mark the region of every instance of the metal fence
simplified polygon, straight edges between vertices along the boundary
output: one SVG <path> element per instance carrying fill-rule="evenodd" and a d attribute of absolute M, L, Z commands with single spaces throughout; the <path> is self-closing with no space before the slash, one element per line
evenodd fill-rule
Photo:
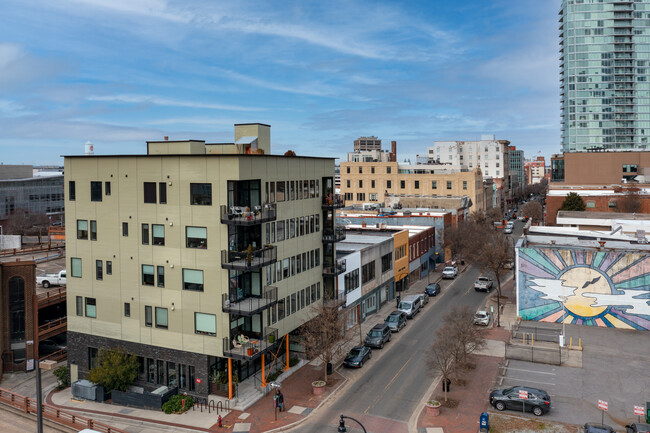
<path fill-rule="evenodd" d="M 562 361 L 561 356 L 561 349 L 559 346 L 556 348 L 536 347 L 533 345 L 506 344 L 505 351 L 505 358 L 509 359 L 525 361 L 537 363 L 542 363 L 554 365 L 561 365 Z"/>
<path fill-rule="evenodd" d="M 529 343 L 531 341 L 538 341 L 559 343 L 560 331 L 546 327 L 538 327 L 533 325 L 523 324 L 525 325 L 519 324 L 511 332 L 512 341 Z"/>

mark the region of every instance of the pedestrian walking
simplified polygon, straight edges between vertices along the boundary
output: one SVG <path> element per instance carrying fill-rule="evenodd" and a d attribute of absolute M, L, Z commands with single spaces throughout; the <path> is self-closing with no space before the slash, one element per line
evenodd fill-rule
<path fill-rule="evenodd" d="M 276 392 L 277 402 L 280 412 L 282 412 L 284 408 L 284 397 L 280 390 L 277 390 Z"/>

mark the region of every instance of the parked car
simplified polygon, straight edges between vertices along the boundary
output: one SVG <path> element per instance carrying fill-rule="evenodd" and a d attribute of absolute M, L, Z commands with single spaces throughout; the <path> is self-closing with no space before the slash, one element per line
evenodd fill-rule
<path fill-rule="evenodd" d="M 456 277 L 458 273 L 458 268 L 455 264 L 451 266 L 447 266 L 443 269 L 442 274 L 442 278 L 445 279 L 452 279 Z"/>
<path fill-rule="evenodd" d="M 531 412 L 538 417 L 546 413 L 550 410 L 551 404 L 549 394 L 542 390 L 528 387 L 518 386 L 513 387 L 500 390 L 495 390 L 490 393 L 489 400 L 490 404 L 498 410 L 501 411 L 508 409 L 516 410 L 521 412 L 525 406 L 525 410 Z M 523 399 L 519 397 L 519 390 L 527 391 L 528 395 L 528 399 Z"/>
<path fill-rule="evenodd" d="M 51 339 L 46 339 L 39 342 L 39 356 L 42 357 L 57 352 L 66 348 L 66 346 L 59 343 Z"/>
<path fill-rule="evenodd" d="M 477 279 L 477 280 L 474 285 L 474 289 L 477 291 L 484 291 L 488 292 L 492 290 L 493 286 L 493 283 L 491 279 L 487 277 L 483 276 L 482 276 Z"/>
<path fill-rule="evenodd" d="M 490 313 L 486 311 L 482 310 L 480 310 L 475 312 L 474 319 L 474 324 L 477 325 L 488 326 L 490 321 Z"/>
<path fill-rule="evenodd" d="M 650 432 L 650 424 L 640 423 L 631 423 L 633 424 L 626 425 L 626 433 L 645 433 Z"/>
<path fill-rule="evenodd" d="M 66 285 L 66 270 L 63 270 L 57 273 L 51 273 L 35 277 L 37 284 L 41 284 L 45 288 L 49 288 L 50 286 L 61 285 Z"/>
<path fill-rule="evenodd" d="M 386 319 L 384 323 L 389 327 L 392 332 L 399 332 L 402 328 L 406 326 L 407 320 L 405 313 L 401 311 L 396 310 L 391 313 Z"/>
<path fill-rule="evenodd" d="M 440 285 L 437 283 L 431 283 L 426 286 L 425 291 L 429 296 L 435 296 L 440 293 Z"/>
<path fill-rule="evenodd" d="M 508 225 L 506 225 L 504 229 L 504 233 L 507 234 L 511 234 L 513 231 L 513 227 Z"/>
<path fill-rule="evenodd" d="M 421 306 L 428 304 L 429 300 L 429 295 L 425 292 L 423 292 L 423 293 L 416 295 L 420 297 L 420 300 Z"/>
<path fill-rule="evenodd" d="M 372 352 L 370 348 L 365 346 L 357 346 L 352 348 L 344 360 L 343 364 L 348 367 L 361 368 L 364 362 L 368 360 L 372 357 Z"/>
<path fill-rule="evenodd" d="M 382 349 L 385 343 L 390 341 L 391 337 L 391 331 L 388 325 L 384 324 L 377 324 L 370 330 L 366 336 L 365 341 L 365 346 Z"/>
<path fill-rule="evenodd" d="M 418 295 L 410 295 L 404 297 L 400 302 L 397 309 L 405 313 L 408 319 L 412 319 L 419 311 L 421 307 L 421 301 Z"/>
<path fill-rule="evenodd" d="M 616 433 L 615 429 L 608 425 L 597 423 L 586 423 L 583 427 L 583 433 Z"/>

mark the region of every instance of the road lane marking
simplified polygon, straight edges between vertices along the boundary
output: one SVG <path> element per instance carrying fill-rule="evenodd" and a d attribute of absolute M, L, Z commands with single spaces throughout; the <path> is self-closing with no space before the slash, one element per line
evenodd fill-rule
<path fill-rule="evenodd" d="M 548 372 L 544 372 L 536 371 L 532 370 L 520 369 L 509 367 L 506 369 L 509 371 L 519 371 L 531 373 L 540 374 L 552 375 L 556 375 L 556 373 Z"/>
<path fill-rule="evenodd" d="M 504 376 L 506 377 L 502 377 L 506 380 L 515 381 L 519 383 L 520 382 L 528 382 L 537 384 L 541 384 L 555 386 L 555 384 L 553 383 L 537 381 L 527 379 L 511 378 L 513 377 Z"/>
<path fill-rule="evenodd" d="M 363 413 L 366 415 L 370 408 L 371 408 L 382 398 L 390 386 L 394 383 L 396 379 L 400 374 L 406 367 L 414 357 L 416 354 L 415 352 L 404 364 L 396 373 L 391 380 L 385 387 L 382 393 L 366 408 Z"/>

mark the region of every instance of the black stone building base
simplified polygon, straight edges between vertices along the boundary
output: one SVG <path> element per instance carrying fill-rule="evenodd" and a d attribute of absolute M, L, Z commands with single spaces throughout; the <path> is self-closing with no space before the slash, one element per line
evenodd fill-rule
<path fill-rule="evenodd" d="M 144 359 L 145 363 L 147 359 L 153 359 L 156 366 L 156 370 L 154 382 L 148 382 L 146 372 L 140 373 L 134 385 L 143 387 L 146 391 L 153 391 L 161 386 L 158 382 L 158 361 L 163 361 L 164 384 L 167 384 L 167 362 L 174 363 L 178 369 L 180 363 L 194 368 L 194 379 L 199 379 L 201 383 L 194 382 L 194 390 L 189 390 L 189 374 L 187 378 L 188 386 L 184 389 L 179 387 L 179 393 L 186 392 L 190 395 L 205 398 L 209 395 L 209 382 L 208 378 L 209 368 L 209 359 L 208 355 L 125 341 L 68 331 L 67 335 L 68 363 L 75 363 L 78 367 L 78 379 L 84 379 L 90 368 L 90 349 L 111 348 L 123 348 L 128 352 Z M 178 382 L 180 377 L 178 372 L 176 376 Z"/>

